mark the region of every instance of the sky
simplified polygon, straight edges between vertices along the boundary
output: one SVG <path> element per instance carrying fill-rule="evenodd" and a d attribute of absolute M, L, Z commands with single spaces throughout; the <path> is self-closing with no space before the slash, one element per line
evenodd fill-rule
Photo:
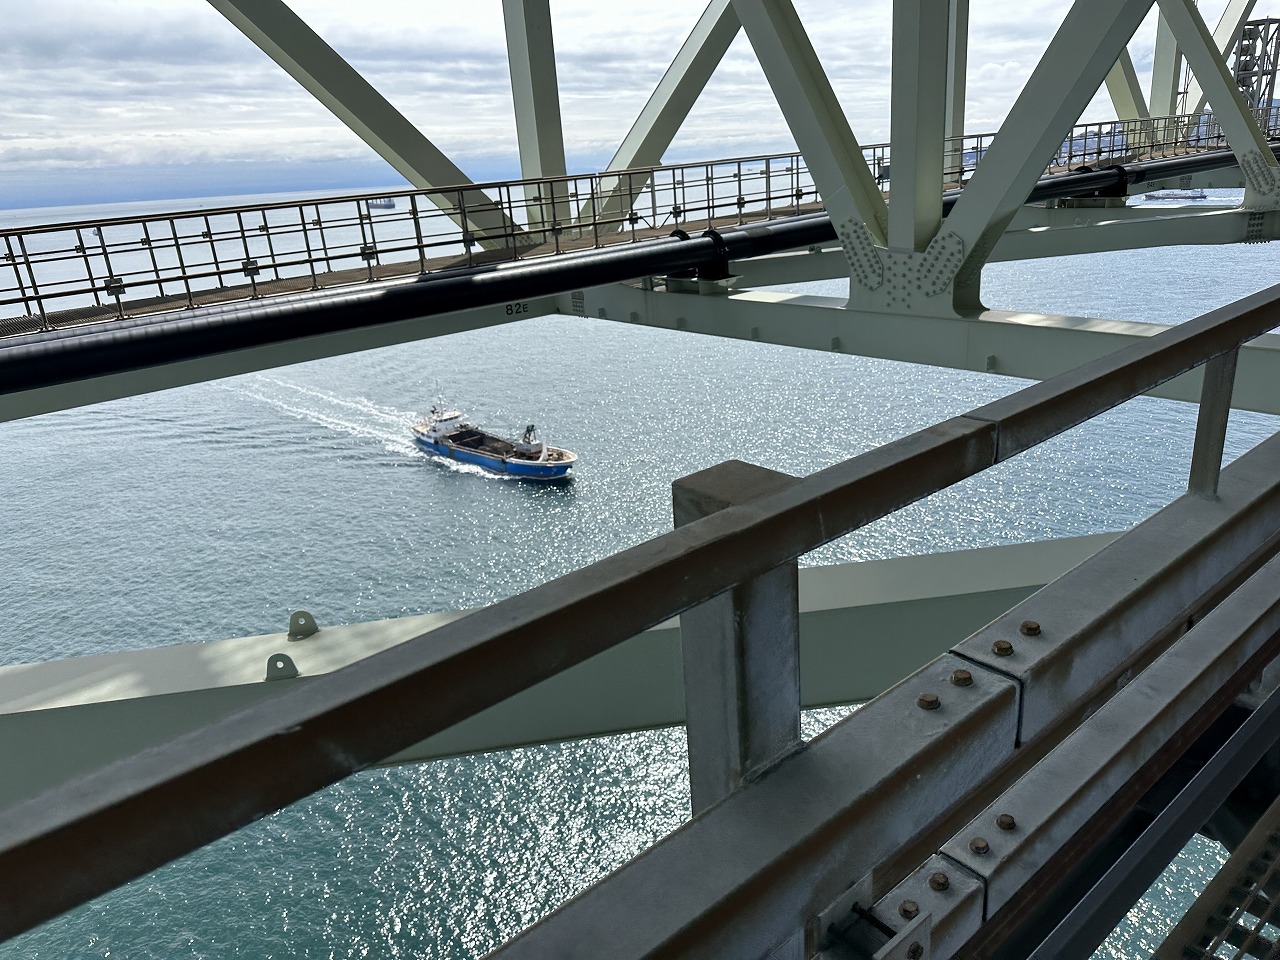
<path fill-rule="evenodd" d="M 0 0 L 0 63 L 5 64 L 0 107 L 0 207 L 404 184 L 397 173 L 203 0 Z M 519 169 L 500 0 L 289 0 L 292 8 L 475 181 L 515 177 Z M 614 0 L 550 0 L 569 170 L 600 170 L 609 159 L 703 8 L 702 0 L 652 0 L 638 5 Z M 793 0 L 860 143 L 884 142 L 889 136 L 890 0 Z M 1067 0 L 972 0 L 966 126 L 970 133 L 996 130 L 1069 6 Z M 666 156 L 671 162 L 791 150 L 793 141 L 745 36 L 740 34 Z M 1149 80 L 1154 14 L 1129 45 L 1143 85 Z M 1113 117 L 1107 97 L 1096 97 L 1082 119 Z M 1204 17 L 1212 28 L 1227 0 L 1200 0 Z M 1280 15 L 1280 0 L 1261 0 L 1253 17 Z"/>

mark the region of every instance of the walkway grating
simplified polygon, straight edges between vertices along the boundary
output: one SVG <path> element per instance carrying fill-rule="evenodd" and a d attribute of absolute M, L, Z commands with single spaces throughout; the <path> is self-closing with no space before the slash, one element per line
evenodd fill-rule
<path fill-rule="evenodd" d="M 1243 843 L 1239 846 L 1156 953 L 1156 960 L 1235 960 L 1277 960 L 1280 956 L 1280 902 L 1274 898 L 1280 887 L 1280 798 L 1263 815 Z"/>

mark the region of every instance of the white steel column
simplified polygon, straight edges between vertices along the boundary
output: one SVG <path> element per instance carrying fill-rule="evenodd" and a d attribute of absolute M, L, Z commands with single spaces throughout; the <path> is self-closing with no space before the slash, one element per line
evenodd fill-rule
<path fill-rule="evenodd" d="M 1153 52 L 1151 64 L 1151 96 L 1149 102 L 1152 116 L 1170 116 L 1178 113 L 1178 103 L 1183 77 L 1183 51 L 1178 49 L 1178 41 L 1162 13 L 1156 24 L 1156 48 Z"/>
<path fill-rule="evenodd" d="M 837 229 L 851 222 L 863 224 L 876 242 L 887 243 L 887 207 L 855 137 L 790 0 L 733 0 L 733 5 L 748 36 L 781 109 Z"/>
<path fill-rule="evenodd" d="M 469 185 L 472 181 L 281 0 L 207 0 L 211 5 L 417 188 Z M 479 190 L 463 192 L 469 226 L 479 233 L 508 234 L 517 229 L 491 200 Z M 453 197 L 445 196 L 441 204 L 454 203 Z"/>
<path fill-rule="evenodd" d="M 1230 0 L 1213 33 L 1213 44 L 1225 61 L 1238 42 L 1243 26 L 1253 11 L 1257 0 Z M 1207 99 L 1203 91 L 1201 83 L 1193 68 L 1193 74 L 1189 81 L 1186 100 L 1187 107 L 1186 112 L 1198 114 L 1204 111 Z"/>
<path fill-rule="evenodd" d="M 1280 204 L 1280 166 L 1234 79 L 1228 71 L 1212 37 L 1192 0 L 1159 0 L 1162 11 L 1178 39 L 1190 65 L 1214 110 L 1214 115 L 1238 160 L 1246 182 L 1245 205 L 1253 208 L 1276 209 Z"/>
<path fill-rule="evenodd" d="M 922 252 L 938 230 L 942 217 L 942 181 L 944 138 L 947 109 L 949 0 L 895 0 L 893 7 L 891 110 L 891 195 L 889 205 L 889 247 Z"/>
<path fill-rule="evenodd" d="M 567 174 L 549 0 L 502 0 L 522 178 L 533 179 L 562 177 Z M 547 224 L 567 221 L 569 214 L 567 186 L 551 184 L 541 187 L 526 187 L 526 200 L 530 202 L 530 225 L 537 221 Z"/>
<path fill-rule="evenodd" d="M 606 168 L 607 172 L 657 165 L 741 27 L 730 0 L 711 0 L 680 49 Z M 643 189 L 649 180 L 604 178 L 599 203 L 599 217 L 614 217 Z M 584 204 L 580 219 L 589 221 L 595 210 L 595 203 Z"/>
<path fill-rule="evenodd" d="M 1182 137 L 1181 125 L 1175 120 L 1166 119 L 1179 113 L 1183 66 L 1183 58 L 1175 37 L 1163 15 L 1159 15 L 1158 20 L 1148 103 L 1150 115 L 1154 117 L 1152 135 L 1155 140 L 1167 142 Z"/>
<path fill-rule="evenodd" d="M 1120 120 L 1130 120 L 1147 119 L 1150 115 L 1145 98 L 1142 92 L 1131 57 L 1126 48 L 1106 77 L 1106 87 L 1111 100 Z"/>
<path fill-rule="evenodd" d="M 526 179 L 565 176 L 566 166 L 549 0 L 502 0 L 522 175 Z"/>
<path fill-rule="evenodd" d="M 955 234 L 964 245 L 964 262 L 957 280 L 957 292 L 969 307 L 976 306 L 981 267 L 1057 151 L 1152 5 L 1153 0 L 1076 0 L 947 220 L 943 232 Z"/>
<path fill-rule="evenodd" d="M 1149 107 L 1152 116 L 1169 116 L 1179 113 L 1178 108 L 1182 70 L 1182 56 L 1175 37 L 1165 18 L 1162 14 L 1158 20 L 1156 40 L 1153 58 L 1152 77 Z"/>
<path fill-rule="evenodd" d="M 964 137 L 965 130 L 965 102 L 967 86 L 967 55 L 969 24 L 969 0 L 950 0 L 947 42 L 947 87 L 945 135 L 948 139 L 957 140 Z M 957 172 L 955 177 L 947 176 L 948 180 L 959 180 L 964 158 L 962 144 L 954 143 L 948 150 L 945 170 Z"/>

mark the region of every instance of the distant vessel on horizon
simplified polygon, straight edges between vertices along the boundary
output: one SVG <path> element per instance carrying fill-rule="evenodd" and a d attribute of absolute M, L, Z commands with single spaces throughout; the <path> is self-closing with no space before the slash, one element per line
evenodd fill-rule
<path fill-rule="evenodd" d="M 367 204 L 370 209 L 396 209 L 396 203 L 395 198 L 391 197 L 381 197 L 379 198 L 371 198 L 367 200 Z"/>
<path fill-rule="evenodd" d="M 1150 200 L 1204 200 L 1208 198 L 1204 190 L 1182 190 L 1170 189 L 1145 194 L 1143 199 Z"/>

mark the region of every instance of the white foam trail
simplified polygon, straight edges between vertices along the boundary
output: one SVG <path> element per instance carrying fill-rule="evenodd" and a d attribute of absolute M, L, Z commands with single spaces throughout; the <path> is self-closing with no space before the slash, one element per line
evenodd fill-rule
<path fill-rule="evenodd" d="M 402 455 L 422 456 L 421 451 L 411 442 L 409 428 L 420 416 L 416 413 L 378 404 L 364 397 L 352 397 L 270 376 L 259 375 L 220 386 L 267 405 L 297 419 L 313 423 L 337 433 L 381 442 L 386 451 Z"/>
<path fill-rule="evenodd" d="M 480 477 L 487 480 L 504 481 L 515 481 L 520 478 L 514 476 L 496 473 L 476 465 L 462 462 L 438 455 L 427 454 L 423 451 L 417 450 L 427 459 L 439 464 L 454 472 Z"/>
<path fill-rule="evenodd" d="M 378 441 L 390 453 L 435 461 L 452 471 L 495 480 L 514 480 L 519 478 L 493 473 L 481 467 L 426 453 L 410 440 L 410 426 L 422 417 L 419 413 L 379 404 L 365 397 L 353 397 L 267 375 L 258 375 L 218 386 L 263 403 L 290 416 L 349 436 Z"/>

